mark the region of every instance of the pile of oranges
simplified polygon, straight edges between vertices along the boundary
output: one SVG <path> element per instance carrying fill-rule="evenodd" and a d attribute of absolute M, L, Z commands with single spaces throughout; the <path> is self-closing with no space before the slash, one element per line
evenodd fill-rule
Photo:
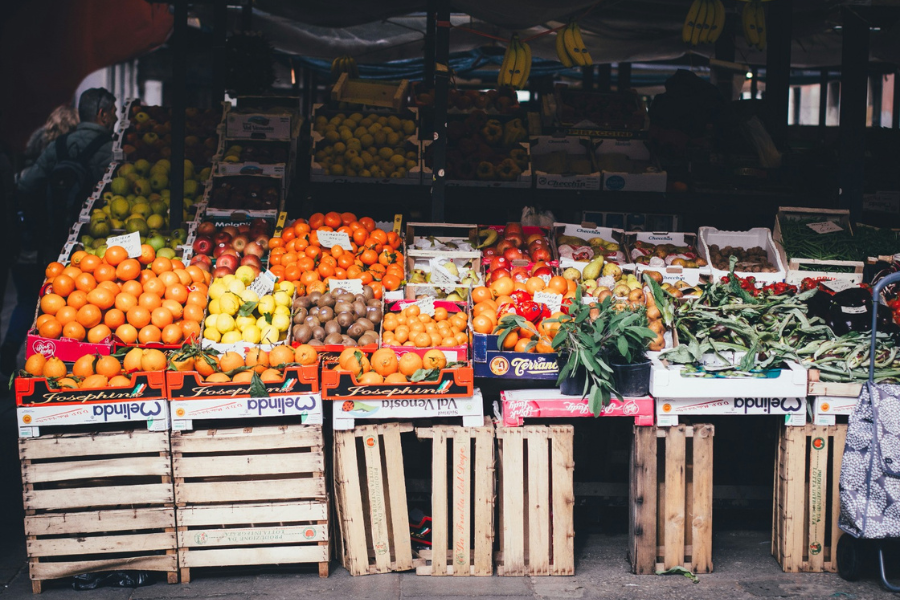
<path fill-rule="evenodd" d="M 383 348 L 376 351 L 369 357 L 364 353 L 355 348 L 347 348 L 339 356 L 337 365 L 333 367 L 335 371 L 346 371 L 352 373 L 359 384 L 402 383 L 409 383 L 409 378 L 419 370 L 443 369 L 447 364 L 447 359 L 441 350 L 429 350 L 424 356 L 420 356 L 413 352 L 408 352 L 399 356 L 393 349 Z"/>
<path fill-rule="evenodd" d="M 122 362 L 113 356 L 84 355 L 74 363 L 70 373 L 63 361 L 54 357 L 48 359 L 38 353 L 29 357 L 24 368 L 28 374 L 53 380 L 60 389 L 94 389 L 108 387 L 126 387 L 133 384 L 128 374 L 136 372 L 163 371 L 166 367 L 166 355 L 159 350 L 134 348 L 126 354 Z"/>
<path fill-rule="evenodd" d="M 402 242 L 399 234 L 378 229 L 374 220 L 368 217 L 357 218 L 353 213 L 314 213 L 308 220 L 298 219 L 284 229 L 280 238 L 269 239 L 269 269 L 281 279 L 298 283 L 297 294 L 301 295 L 316 291 L 327 292 L 329 279 L 361 279 L 363 284 L 371 285 L 375 291 L 375 298 L 380 298 L 384 290 L 391 291 L 399 288 L 405 276 L 403 254 L 399 251 Z M 344 232 L 349 236 L 351 249 L 347 250 L 338 245 L 328 248 L 319 243 L 318 232 Z"/>
<path fill-rule="evenodd" d="M 102 258 L 79 251 L 74 253 L 68 266 L 58 262 L 49 263 L 45 272 L 49 288 L 40 300 L 40 314 L 36 321 L 36 329 L 41 337 L 49 339 L 63 338 L 100 344 L 114 336 L 126 345 L 159 343 L 176 344 L 199 336 L 206 306 L 210 273 L 195 265 L 186 267 L 181 260 L 157 257 L 154 249 L 145 243 L 140 257 L 129 258 L 124 248 L 115 246 L 107 249 Z"/>
<path fill-rule="evenodd" d="M 295 348 L 285 345 L 276 346 L 269 352 L 256 347 L 248 348 L 243 356 L 239 352 L 229 351 L 220 356 L 205 354 L 198 356 L 189 350 L 173 354 L 170 364 L 175 371 L 195 371 L 208 383 L 250 383 L 255 372 L 263 382 L 280 382 L 284 380 L 283 370 L 286 366 L 299 365 L 304 366 L 318 364 L 318 351 L 310 345 L 303 344 Z"/>
<path fill-rule="evenodd" d="M 422 312 L 419 306 L 413 304 L 397 312 L 387 312 L 382 319 L 382 332 L 383 345 L 390 347 L 406 346 L 419 348 L 438 347 L 453 347 L 469 343 L 466 331 L 467 319 L 465 312 L 448 313 L 447 308 L 436 306 L 433 317 Z"/>

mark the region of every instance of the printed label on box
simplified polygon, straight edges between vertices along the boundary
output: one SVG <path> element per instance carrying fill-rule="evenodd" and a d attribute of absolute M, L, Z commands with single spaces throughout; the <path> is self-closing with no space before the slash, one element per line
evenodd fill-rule
<path fill-rule="evenodd" d="M 301 394 L 299 395 L 277 396 L 265 398 L 233 398 L 190 400 L 172 400 L 171 404 L 173 427 L 177 421 L 189 421 L 197 419 L 225 419 L 255 417 L 300 416 L 303 424 L 322 424 L 323 420 L 320 394 Z M 184 427 L 181 423 L 177 427 Z"/>
<path fill-rule="evenodd" d="M 476 389 L 472 397 L 448 398 L 398 398 L 382 400 L 370 400 L 360 401 L 346 400 L 339 404 L 335 403 L 333 420 L 336 428 L 345 428 L 337 424 L 341 421 L 352 421 L 358 419 L 372 419 L 458 417 L 483 417 L 483 402 L 480 390 Z"/>
<path fill-rule="evenodd" d="M 19 426 L 34 427 L 46 426 L 92 424 L 103 423 L 152 421 L 155 427 L 160 427 L 164 430 L 168 429 L 168 403 L 164 400 L 152 400 L 150 401 L 127 401 L 96 404 L 56 406 L 31 406 L 17 409 L 17 418 Z"/>
<path fill-rule="evenodd" d="M 716 414 L 739 415 L 788 415 L 795 414 L 806 415 L 806 398 L 742 398 L 713 399 L 656 399 L 656 406 L 657 418 L 669 415 L 709 415 Z"/>

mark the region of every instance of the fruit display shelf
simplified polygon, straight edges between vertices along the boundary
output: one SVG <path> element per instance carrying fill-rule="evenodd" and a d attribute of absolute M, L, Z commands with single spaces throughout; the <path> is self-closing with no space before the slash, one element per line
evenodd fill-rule
<path fill-rule="evenodd" d="M 548 94 L 543 96 L 542 105 L 542 117 L 545 131 L 554 131 L 574 136 L 606 137 L 622 139 L 635 138 L 646 138 L 649 127 L 649 118 L 645 104 L 637 93 L 632 91 L 617 93 L 588 92 L 571 89 L 564 85 L 557 85 L 552 95 Z"/>
<path fill-rule="evenodd" d="M 785 281 L 787 273 L 777 246 L 774 242 L 771 230 L 764 228 L 755 228 L 745 231 L 727 231 L 709 227 L 701 227 L 698 232 L 700 243 L 700 255 L 709 265 L 712 277 L 717 281 L 729 273 L 728 255 L 738 255 L 738 262 L 735 266 L 734 274 L 739 277 L 754 277 L 758 285 L 776 283 Z M 727 255 L 719 250 L 725 250 L 729 248 L 733 249 Z"/>
<path fill-rule="evenodd" d="M 230 217 L 235 214 L 246 215 L 251 218 L 274 218 L 283 210 L 287 191 L 285 178 L 265 175 L 250 175 L 228 176 L 214 175 L 204 196 L 205 210 L 204 214 L 213 217 Z"/>
<path fill-rule="evenodd" d="M 182 228 L 173 231 L 163 230 L 148 231 L 147 236 L 141 236 L 141 242 L 148 244 L 156 250 L 158 256 L 162 256 L 170 259 L 178 258 L 187 264 L 193 256 L 192 245 L 196 237 L 198 224 L 194 222 L 184 223 Z M 104 233 L 105 229 L 101 229 L 92 223 L 77 222 L 72 228 L 58 258 L 59 262 L 68 263 L 75 252 L 82 250 L 102 257 L 110 238 L 128 234 L 125 230 L 111 231 L 108 236 L 96 237 L 90 234 Z"/>
<path fill-rule="evenodd" d="M 113 160 L 134 162 L 143 159 L 153 163 L 171 156 L 171 107 L 149 106 L 144 105 L 138 100 L 132 100 L 128 106 L 129 114 L 119 121 L 113 147 Z M 221 118 L 221 112 L 217 109 L 202 109 L 190 107 L 186 109 L 185 136 L 185 158 L 201 169 L 211 165 L 213 157 L 218 147 L 217 129 Z"/>
<path fill-rule="evenodd" d="M 590 138 L 574 136 L 535 136 L 530 139 L 532 164 L 536 189 L 587 190 L 596 191 L 600 190 L 602 175 L 594 163 L 590 143 Z"/>
<path fill-rule="evenodd" d="M 298 109 L 281 106 L 253 106 L 258 103 L 251 97 L 238 98 L 238 107 L 233 106 L 230 102 L 223 102 L 222 125 L 221 130 L 227 140 L 260 140 L 287 141 L 298 138 L 303 122 Z"/>
<path fill-rule="evenodd" d="M 642 273 L 653 271 L 660 273 L 663 282 L 675 285 L 682 282 L 692 287 L 700 283 L 701 276 L 709 276 L 710 270 L 698 255 L 697 244 L 697 237 L 694 233 L 638 231 L 626 233 L 623 239 L 626 254 L 634 265 L 638 278 L 642 280 Z"/>
<path fill-rule="evenodd" d="M 775 220 L 773 231 L 773 239 L 776 244 L 783 264 L 787 269 L 786 282 L 793 285 L 799 285 L 806 277 L 821 278 L 853 284 L 857 284 L 863 281 L 863 273 L 864 263 L 856 257 L 845 257 L 851 260 L 820 260 L 805 258 L 801 256 L 788 256 L 786 251 L 782 223 L 786 221 L 801 221 L 811 225 L 832 223 L 830 231 L 834 233 L 842 230 L 854 233 L 850 222 L 849 211 L 799 207 L 779 207 Z"/>

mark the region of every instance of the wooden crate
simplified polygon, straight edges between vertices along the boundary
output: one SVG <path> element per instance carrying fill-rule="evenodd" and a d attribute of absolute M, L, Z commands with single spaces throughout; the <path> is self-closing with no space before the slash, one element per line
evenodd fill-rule
<path fill-rule="evenodd" d="M 499 461 L 499 485 L 500 507 L 498 527 L 500 552 L 496 558 L 498 576 L 523 576 L 574 575 L 574 529 L 573 518 L 574 496 L 573 426 L 544 426 L 502 427 L 497 429 Z"/>
<path fill-rule="evenodd" d="M 182 584 L 190 582 L 192 568 L 257 565 L 318 563 L 319 575 L 327 578 L 329 571 L 328 501 L 325 478 L 325 461 L 321 426 L 301 425 L 281 425 L 172 432 L 172 442 L 179 557 Z"/>
<path fill-rule="evenodd" d="M 344 566 L 353 576 L 411 570 L 425 561 L 413 559 L 409 527 L 406 487 L 400 434 L 414 431 L 410 423 L 394 423 L 360 426 L 350 431 L 334 431 L 334 489 L 337 518 L 340 526 L 340 550 Z"/>
<path fill-rule="evenodd" d="M 398 111 L 404 108 L 408 92 L 409 82 L 405 80 L 395 83 L 356 79 L 351 79 L 348 73 L 343 73 L 333 87 L 331 93 L 331 100 L 336 103 L 343 102 L 377 107 L 390 108 Z"/>
<path fill-rule="evenodd" d="M 667 428 L 635 427 L 631 456 L 630 508 L 629 531 L 629 556 L 634 574 L 651 574 L 681 565 L 695 573 L 711 573 L 713 569 L 712 555 L 712 483 L 714 426 L 708 424 L 682 425 Z"/>
<path fill-rule="evenodd" d="M 174 502 L 169 431 L 138 431 L 61 434 L 19 440 L 25 514 L 24 524 L 30 575 L 34 593 L 41 593 L 42 582 L 87 573 L 128 569 L 166 572 L 169 583 L 178 582 Z"/>
<path fill-rule="evenodd" d="M 419 556 L 428 559 L 431 563 L 417 568 L 417 575 L 492 576 L 493 520 L 495 491 L 493 439 L 494 429 L 490 419 L 485 419 L 483 427 L 441 426 L 415 429 L 419 439 L 432 439 L 432 550 L 419 552 Z"/>
<path fill-rule="evenodd" d="M 772 553 L 786 572 L 837 572 L 836 552 L 838 539 L 842 534 L 838 526 L 840 511 L 839 486 L 841 463 L 848 425 L 818 426 L 808 424 L 803 427 L 783 427 L 779 436 L 775 468 L 773 516 Z"/>

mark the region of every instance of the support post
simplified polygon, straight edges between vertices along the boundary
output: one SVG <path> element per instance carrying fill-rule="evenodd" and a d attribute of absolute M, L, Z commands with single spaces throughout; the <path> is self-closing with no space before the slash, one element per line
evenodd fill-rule
<path fill-rule="evenodd" d="M 241 14 L 241 27 L 242 31 L 250 31 L 252 26 L 252 15 L 253 9 L 252 4 L 252 0 L 245 0 L 245 4 L 243 4 Z"/>
<path fill-rule="evenodd" d="M 820 127 L 825 127 L 827 119 L 828 82 L 828 69 L 822 69 L 820 72 L 820 87 L 819 110 L 818 123 Z"/>
<path fill-rule="evenodd" d="M 449 23 L 450 13 L 448 0 L 435 0 L 436 8 L 436 27 L 434 60 L 435 82 L 433 162 L 432 203 L 431 217 L 433 222 L 443 222 L 445 218 L 445 192 L 447 141 L 447 115 L 450 72 L 449 65 Z"/>
<path fill-rule="evenodd" d="M 722 32 L 715 44 L 715 55 L 716 59 L 733 63 L 735 60 L 734 33 L 734 13 L 728 12 L 726 15 Z M 729 102 L 734 99 L 734 81 L 735 73 L 730 69 L 718 67 L 714 69 L 716 85 L 726 101 Z"/>
<path fill-rule="evenodd" d="M 302 106 L 304 115 L 311 115 L 312 107 L 314 100 L 314 96 L 315 92 L 312 88 L 312 70 L 307 67 L 302 67 L 302 93 L 303 97 Z"/>
<path fill-rule="evenodd" d="M 597 91 L 604 93 L 609 93 L 611 89 L 612 68 L 610 64 L 598 64 Z"/>
<path fill-rule="evenodd" d="M 581 68 L 582 74 L 582 89 L 585 91 L 590 91 L 594 89 L 594 66 L 592 65 L 590 66 L 585 66 Z"/>
<path fill-rule="evenodd" d="M 871 77 L 872 111 L 872 127 L 882 127 L 882 111 L 883 89 L 883 75 L 880 73 L 874 73 Z"/>
<path fill-rule="evenodd" d="M 225 49 L 227 37 L 227 24 L 228 4 L 227 0 L 215 0 L 213 8 L 214 9 L 213 28 L 213 48 L 214 52 L 213 79 L 213 101 L 214 105 L 223 100 L 224 100 L 224 95 L 226 64 Z"/>
<path fill-rule="evenodd" d="M 183 219 L 184 193 L 184 159 L 186 92 L 187 64 L 187 0 L 179 0 L 174 3 L 174 29 L 172 37 L 173 80 L 172 99 L 172 128 L 170 186 L 171 191 L 170 210 L 170 229 L 178 229 Z"/>
<path fill-rule="evenodd" d="M 795 126 L 800 126 L 802 94 L 802 88 L 799 86 L 794 86 L 793 89 L 794 94 L 791 108 L 792 116 L 792 121 Z"/>
<path fill-rule="evenodd" d="M 759 75 L 758 68 L 754 66 L 751 70 L 751 88 L 750 92 L 751 94 L 751 98 L 755 100 L 758 96 L 758 89 Z"/>
<path fill-rule="evenodd" d="M 618 63 L 617 76 L 617 91 L 621 93 L 626 91 L 631 88 L 632 63 Z"/>
<path fill-rule="evenodd" d="M 839 172 L 840 195 L 839 202 L 840 207 L 849 210 L 852 222 L 858 220 L 861 211 L 864 182 L 865 131 L 866 125 L 869 42 L 869 25 L 855 11 L 845 7 L 842 11 L 842 57 L 841 80 Z"/>
<path fill-rule="evenodd" d="M 424 55 L 425 59 L 424 64 L 423 83 L 426 90 L 433 90 L 435 85 L 435 65 L 432 59 L 435 55 L 436 17 L 436 5 L 435 0 L 429 0 L 426 18 L 426 28 L 424 42 Z"/>
<path fill-rule="evenodd" d="M 786 141 L 788 129 L 789 91 L 790 80 L 793 0 L 779 0 L 778 2 L 766 3 L 766 22 L 769 28 L 766 69 L 766 86 L 765 99 L 770 120 L 767 124 L 770 128 L 770 132 L 776 144 L 781 145 Z"/>
<path fill-rule="evenodd" d="M 900 128 L 900 71 L 894 71 L 893 88 L 893 98 L 892 111 L 893 117 L 892 124 L 892 128 L 896 129 Z"/>

